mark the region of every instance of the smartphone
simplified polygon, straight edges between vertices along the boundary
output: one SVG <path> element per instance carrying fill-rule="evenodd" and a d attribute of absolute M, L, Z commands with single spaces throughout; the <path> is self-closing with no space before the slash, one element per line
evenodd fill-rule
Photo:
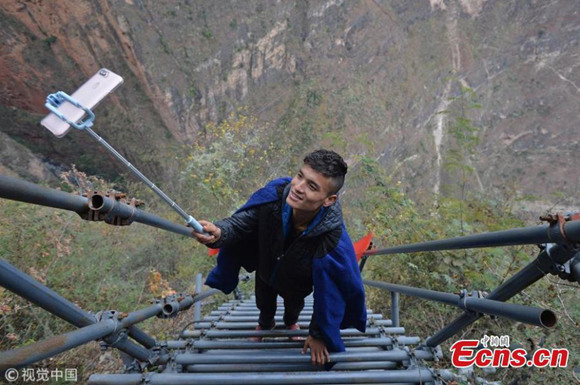
<path fill-rule="evenodd" d="M 71 95 L 73 99 L 77 100 L 80 104 L 91 109 L 93 108 L 110 93 L 123 83 L 123 78 L 107 69 L 101 69 L 78 89 Z M 65 136 L 71 128 L 69 124 L 62 120 L 54 114 L 51 113 L 42 119 L 41 124 L 59 138 Z M 72 122 L 78 122 L 86 115 L 83 109 L 77 107 L 65 100 L 57 109 Z"/>

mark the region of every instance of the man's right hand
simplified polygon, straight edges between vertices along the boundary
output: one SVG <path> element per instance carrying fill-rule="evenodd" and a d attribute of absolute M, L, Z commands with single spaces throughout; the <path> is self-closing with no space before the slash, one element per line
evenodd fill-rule
<path fill-rule="evenodd" d="M 195 231 L 196 230 L 192 231 L 193 237 L 199 242 L 203 244 L 211 244 L 216 242 L 220 239 L 221 235 L 221 229 L 214 224 L 205 220 L 201 220 L 198 222 L 202 225 L 204 232 L 208 234 L 208 235 L 201 234 Z"/>
<path fill-rule="evenodd" d="M 304 346 L 302 350 L 302 354 L 306 354 L 308 348 L 310 348 L 311 356 L 311 361 L 313 365 L 323 365 L 330 362 L 330 356 L 325 344 L 324 340 L 315 338 L 309 335 L 306 340 Z"/>

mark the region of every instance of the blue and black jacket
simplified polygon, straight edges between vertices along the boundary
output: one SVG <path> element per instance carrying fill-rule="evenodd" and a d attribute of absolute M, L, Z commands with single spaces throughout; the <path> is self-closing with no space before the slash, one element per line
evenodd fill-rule
<path fill-rule="evenodd" d="M 364 332 L 366 324 L 366 312 L 364 291 L 352 243 L 342 219 L 342 209 L 338 201 L 329 207 L 321 210 L 303 233 L 289 241 L 288 233 L 292 231 L 291 210 L 285 202 L 290 188 L 289 183 L 291 179 L 287 177 L 274 180 L 254 193 L 245 205 L 230 217 L 215 223 L 222 231 L 221 239 L 210 247 L 220 247 L 216 266 L 206 280 L 206 285 L 229 293 L 236 288 L 241 267 L 250 272 L 255 270 L 261 279 L 286 296 L 291 295 L 305 297 L 314 290 L 314 319 L 329 351 L 334 352 L 344 351 L 345 347 L 340 335 L 340 329 L 352 327 Z"/>

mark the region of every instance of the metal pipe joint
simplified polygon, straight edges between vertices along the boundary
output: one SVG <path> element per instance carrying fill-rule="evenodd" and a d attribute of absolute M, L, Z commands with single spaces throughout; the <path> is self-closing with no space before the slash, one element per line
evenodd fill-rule
<path fill-rule="evenodd" d="M 180 311 L 185 310 L 192 306 L 194 302 L 193 296 L 184 294 L 176 294 L 165 297 L 156 302 L 162 304 L 162 310 L 157 316 L 164 319 L 169 318 L 175 317 Z"/>
<path fill-rule="evenodd" d="M 121 326 L 120 319 L 124 318 L 122 314 L 114 310 L 107 311 L 102 311 L 97 313 L 95 317 L 98 322 L 109 320 L 114 322 L 114 328 L 112 332 L 101 339 L 100 344 L 101 350 L 104 351 L 109 347 L 115 347 L 122 341 L 126 340 L 128 332 L 127 329 Z"/>
<path fill-rule="evenodd" d="M 87 197 L 88 201 L 89 211 L 83 219 L 91 221 L 103 221 L 106 223 L 117 226 L 126 226 L 132 224 L 135 214 L 135 209 L 144 205 L 144 202 L 133 198 L 128 200 L 125 193 L 120 192 L 113 190 L 109 190 L 105 192 L 91 191 L 82 195 Z"/>

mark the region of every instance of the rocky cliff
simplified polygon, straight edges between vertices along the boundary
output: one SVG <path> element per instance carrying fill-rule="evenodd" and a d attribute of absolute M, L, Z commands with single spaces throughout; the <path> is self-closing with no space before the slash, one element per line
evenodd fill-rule
<path fill-rule="evenodd" d="M 44 113 L 44 96 L 57 90 L 72 91 L 100 67 L 109 68 L 125 77 L 125 85 L 98 109 L 98 131 L 140 167 L 158 178 L 172 178 L 175 167 L 173 156 L 185 145 L 203 141 L 206 124 L 219 121 L 240 106 L 247 106 L 251 112 L 303 146 L 332 145 L 353 161 L 361 154 L 377 159 L 416 194 L 429 195 L 454 182 L 454 175 L 444 167 L 450 153 L 459 143 L 449 138 L 453 114 L 461 113 L 475 127 L 479 140 L 475 151 L 463 160 L 473 169 L 468 182 L 471 189 L 486 192 L 508 191 L 554 201 L 554 192 L 570 198 L 565 203 L 577 203 L 579 183 L 571 171 L 580 158 L 577 119 L 580 98 L 580 74 L 577 69 L 580 50 L 580 3 L 576 0 L 521 0 L 508 2 L 496 0 L 225 1 L 164 0 L 0 1 L 2 43 L 0 61 L 0 124 L 4 146 L 0 147 L 3 167 L 39 178 L 51 171 L 25 171 L 26 167 L 14 168 L 3 150 L 15 142 L 52 168 L 76 162 L 92 173 L 113 175 L 121 169 L 83 133 L 73 132 L 60 141 L 43 132 L 37 123 Z M 458 96 L 462 87 L 472 89 L 475 108 L 459 109 Z"/>

